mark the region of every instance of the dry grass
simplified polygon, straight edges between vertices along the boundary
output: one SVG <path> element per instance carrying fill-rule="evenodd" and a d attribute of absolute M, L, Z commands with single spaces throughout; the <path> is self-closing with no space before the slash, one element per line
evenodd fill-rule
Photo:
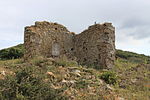
<path fill-rule="evenodd" d="M 115 65 L 113 71 L 117 73 L 118 79 L 117 83 L 113 86 L 110 86 L 114 89 L 110 89 L 104 81 L 100 79 L 100 77 L 105 71 L 93 69 L 94 68 L 87 68 L 79 65 L 75 62 L 71 62 L 63 60 L 61 61 L 62 60 L 53 61 L 53 59 L 37 58 L 39 59 L 34 59 L 32 60 L 28 63 L 24 63 L 23 60 L 19 59 L 13 60 L 0 61 L 0 71 L 4 70 L 4 71 L 8 72 L 15 71 L 19 69 L 24 66 L 36 67 L 42 74 L 40 74 L 45 76 L 44 82 L 52 82 L 52 87 L 56 89 L 61 88 L 64 90 L 63 95 L 66 95 L 74 100 L 99 100 L 97 99 L 104 100 L 116 100 L 120 97 L 126 98 L 124 99 L 127 100 L 149 100 L 150 94 L 150 90 L 149 92 L 150 87 L 148 87 L 150 81 L 150 77 L 147 77 L 150 75 L 149 66 L 145 65 L 146 64 L 140 65 L 138 67 L 138 64 L 129 62 L 123 59 L 120 59 L 116 60 Z M 46 74 L 49 72 L 53 73 L 55 77 L 52 77 Z M 1 76 L 0 76 L 0 78 L 5 78 Z"/>

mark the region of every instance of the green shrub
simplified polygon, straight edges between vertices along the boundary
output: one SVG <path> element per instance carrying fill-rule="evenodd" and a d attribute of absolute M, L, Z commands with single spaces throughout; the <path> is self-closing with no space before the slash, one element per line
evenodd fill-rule
<path fill-rule="evenodd" d="M 60 90 L 56 90 L 50 87 L 51 84 L 43 81 L 43 76 L 39 72 L 41 71 L 37 71 L 37 69 L 29 67 L 28 68 L 24 68 L 18 71 L 17 71 L 15 76 L 9 76 L 4 80 L 0 80 L 0 100 L 64 100 L 68 98 L 64 97 L 59 93 L 63 92 Z"/>
<path fill-rule="evenodd" d="M 117 83 L 117 76 L 114 72 L 106 71 L 108 72 L 104 72 L 100 77 L 102 79 L 108 84 L 113 84 L 113 85 Z"/>
<path fill-rule="evenodd" d="M 1 50 L 0 51 L 0 59 L 14 59 L 21 58 L 23 56 L 24 52 L 23 45 L 22 44 L 14 47 L 13 47 Z"/>

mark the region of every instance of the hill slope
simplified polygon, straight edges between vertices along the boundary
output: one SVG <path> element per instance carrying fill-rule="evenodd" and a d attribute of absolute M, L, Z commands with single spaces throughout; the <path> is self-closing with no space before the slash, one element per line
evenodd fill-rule
<path fill-rule="evenodd" d="M 117 50 L 115 66 L 112 70 L 98 70 L 84 66 L 79 65 L 74 61 L 69 61 L 65 58 L 61 59 L 56 59 L 39 57 L 32 60 L 28 62 L 24 62 L 22 59 L 6 60 L 0 60 L 0 99 L 16 100 L 33 100 L 41 98 L 43 100 L 48 100 L 45 98 L 52 98 L 52 100 L 69 100 L 67 99 L 76 100 L 150 100 L 150 71 L 149 56 L 142 55 L 130 52 L 119 50 Z M 19 48 L 23 48 L 23 45 L 20 45 Z M 50 88 L 51 92 L 48 90 Z"/>

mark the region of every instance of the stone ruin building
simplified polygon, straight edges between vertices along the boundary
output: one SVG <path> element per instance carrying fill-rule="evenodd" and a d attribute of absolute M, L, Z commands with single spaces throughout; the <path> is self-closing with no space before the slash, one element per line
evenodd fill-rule
<path fill-rule="evenodd" d="M 60 57 L 65 56 L 69 59 L 73 59 L 77 61 L 79 64 L 90 65 L 95 65 L 100 67 L 101 68 L 106 68 L 110 69 L 114 66 L 115 54 L 115 29 L 112 25 L 111 23 L 97 24 L 95 24 L 91 26 L 87 29 L 79 34 L 76 34 L 67 30 L 67 28 L 62 25 L 56 23 L 52 23 L 44 21 L 42 22 L 35 22 L 35 25 L 33 25 L 29 27 L 25 27 L 24 41 L 25 47 L 25 57 L 24 57 L 26 60 L 32 58 L 36 56 L 52 57 L 56 58 Z"/>

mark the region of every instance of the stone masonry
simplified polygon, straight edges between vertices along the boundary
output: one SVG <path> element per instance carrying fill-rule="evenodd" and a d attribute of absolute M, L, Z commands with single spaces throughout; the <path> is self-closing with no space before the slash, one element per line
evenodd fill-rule
<path fill-rule="evenodd" d="M 42 22 L 35 22 L 35 25 L 33 25 L 29 27 L 25 27 L 24 41 L 25 47 L 25 57 L 24 55 L 25 60 L 38 56 L 50 57 L 54 57 L 54 58 L 66 56 L 68 59 L 72 59 L 76 60 L 79 64 L 100 66 L 98 67 L 102 68 L 106 68 L 110 69 L 114 66 L 115 54 L 115 29 L 112 25 L 111 23 L 97 24 L 91 26 L 86 30 L 79 34 L 76 34 L 67 30 L 67 28 L 62 25 L 56 23 L 52 23 L 44 21 Z"/>

